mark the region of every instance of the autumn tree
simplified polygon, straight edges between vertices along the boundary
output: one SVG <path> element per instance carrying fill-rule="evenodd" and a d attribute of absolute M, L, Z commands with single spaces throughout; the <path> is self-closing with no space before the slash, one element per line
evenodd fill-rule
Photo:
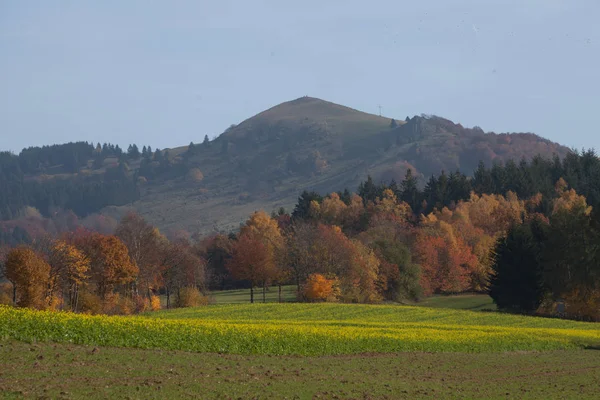
<path fill-rule="evenodd" d="M 71 310 L 77 311 L 80 288 L 84 285 L 89 276 L 90 261 L 85 254 L 74 246 L 62 240 L 53 242 L 51 252 L 49 258 L 49 263 L 51 268 L 49 280 L 49 285 L 51 289 L 51 295 L 56 291 L 61 291 L 68 300 L 68 305 Z"/>
<path fill-rule="evenodd" d="M 108 294 L 113 292 L 117 285 L 123 286 L 128 293 L 130 286 L 135 280 L 139 272 L 138 268 L 131 260 L 127 247 L 118 237 L 110 235 L 103 235 L 95 233 L 83 233 L 75 239 L 75 244 L 86 256 L 90 262 L 91 280 L 96 287 L 96 292 L 100 298 L 104 300 Z"/>
<path fill-rule="evenodd" d="M 600 318 L 598 311 L 600 307 L 600 263 L 599 240 L 600 234 L 593 225 L 591 216 L 592 208 L 588 205 L 585 197 L 578 194 L 572 189 L 568 189 L 565 181 L 560 179 L 555 188 L 559 196 L 554 202 L 553 212 L 550 218 L 550 226 L 544 248 L 543 260 L 544 266 L 544 279 L 550 290 L 554 299 L 561 299 L 565 301 L 568 314 L 572 309 L 575 317 L 586 318 Z"/>
<path fill-rule="evenodd" d="M 167 308 L 171 308 L 171 295 L 176 294 L 179 305 L 181 302 L 182 294 L 187 292 L 181 290 L 185 288 L 201 291 L 206 290 L 205 261 L 196 254 L 191 246 L 186 242 L 181 240 L 173 242 L 169 242 L 165 238 L 162 246 L 160 266 L 161 264 L 161 273 L 162 283 L 165 289 L 167 298 Z"/>
<path fill-rule="evenodd" d="M 226 263 L 233 277 L 239 280 L 248 281 L 250 284 L 250 299 L 252 304 L 254 301 L 254 287 L 263 287 L 263 302 L 264 300 L 264 289 L 277 272 L 273 253 L 269 251 L 266 245 L 256 237 L 249 235 L 242 235 L 234 245 L 231 259 Z"/>
<path fill-rule="evenodd" d="M 22 307 L 28 307 L 40 309 L 44 309 L 49 306 L 48 291 L 48 283 L 50 276 L 50 265 L 30 248 L 26 247 L 18 247 L 10 251 L 7 256 L 5 266 L 5 276 L 13 285 L 13 301 L 18 305 Z"/>
<path fill-rule="evenodd" d="M 160 276 L 159 253 L 161 236 L 158 229 L 149 224 L 144 218 L 134 213 L 130 213 L 121 219 L 116 231 L 116 235 L 127 247 L 132 262 L 140 269 L 136 279 L 134 289 L 136 293 L 141 290 L 143 294 L 150 298 L 152 291 L 157 289 Z"/>
<path fill-rule="evenodd" d="M 431 215 L 426 219 L 421 220 L 425 226 L 419 232 L 413 247 L 417 263 L 422 267 L 422 286 L 425 294 L 438 293 L 456 293 L 469 289 L 471 272 L 478 261 L 470 248 L 460 236 L 456 235 L 451 225 L 444 221 L 439 221 L 435 216 Z"/>
<path fill-rule="evenodd" d="M 232 287 L 234 283 L 229 272 L 226 265 L 231 256 L 233 249 L 234 241 L 226 235 L 218 234 L 200 240 L 195 246 L 196 253 L 206 261 L 207 284 L 211 290 L 224 290 Z"/>
<path fill-rule="evenodd" d="M 252 275 L 253 279 L 248 279 L 252 284 L 259 283 L 262 285 L 263 295 L 263 301 L 265 301 L 266 289 L 270 283 L 276 282 L 280 288 L 281 284 L 285 281 L 286 275 L 282 265 L 283 255 L 282 253 L 284 241 L 277 222 L 263 211 L 259 211 L 252 214 L 246 223 L 240 230 L 240 237 L 236 246 L 246 246 L 250 243 L 261 243 L 256 251 L 252 253 L 255 259 L 248 258 L 240 253 L 240 249 L 235 249 L 233 257 L 235 260 L 231 264 L 235 271 L 236 267 L 244 270 L 244 267 L 240 265 L 240 257 L 245 258 L 247 262 L 251 262 L 253 271 Z M 240 244 L 242 237 L 248 239 Z"/>

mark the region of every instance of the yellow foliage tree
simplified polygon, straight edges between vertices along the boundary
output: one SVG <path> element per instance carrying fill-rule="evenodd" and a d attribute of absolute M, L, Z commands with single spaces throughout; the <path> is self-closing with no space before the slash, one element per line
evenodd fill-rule
<path fill-rule="evenodd" d="M 79 289 L 85 282 L 88 277 L 90 265 L 89 260 L 82 251 L 64 241 L 56 241 L 53 245 L 49 258 L 49 262 L 51 267 L 50 286 L 51 288 L 50 295 L 53 295 L 61 289 L 68 299 L 69 306 L 72 310 L 77 311 Z"/>

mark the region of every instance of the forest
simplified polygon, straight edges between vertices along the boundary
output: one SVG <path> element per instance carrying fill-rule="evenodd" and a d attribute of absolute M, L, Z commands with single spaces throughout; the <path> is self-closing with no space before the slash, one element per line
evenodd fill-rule
<path fill-rule="evenodd" d="M 260 301 L 267 290 L 295 284 L 299 301 L 365 303 L 417 301 L 432 294 L 489 293 L 501 311 L 558 316 L 586 320 L 599 320 L 600 301 L 600 160 L 593 151 L 572 152 L 562 159 L 535 157 L 530 161 L 479 166 L 471 178 L 458 171 L 431 177 L 422 190 L 409 169 L 402 182 L 375 182 L 370 177 L 358 186 L 356 193 L 346 190 L 325 195 L 304 191 L 290 214 L 284 208 L 269 214 L 257 210 L 236 232 L 192 238 L 185 234 L 168 238 L 136 213 L 125 216 L 112 231 L 98 232 L 78 226 L 63 234 L 35 236 L 28 245 L 2 247 L 2 270 L 5 277 L 0 302 L 41 309 L 58 309 L 90 313 L 127 314 L 160 308 L 159 296 L 166 298 L 166 308 L 207 304 L 209 291 L 245 287 L 251 289 L 251 302 Z"/>

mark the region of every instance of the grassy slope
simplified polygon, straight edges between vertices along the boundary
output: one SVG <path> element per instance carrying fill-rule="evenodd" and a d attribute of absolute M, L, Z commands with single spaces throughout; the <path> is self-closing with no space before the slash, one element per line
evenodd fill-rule
<path fill-rule="evenodd" d="M 211 299 L 214 304 L 241 304 L 250 302 L 250 289 L 236 289 L 234 290 L 229 290 L 213 292 L 211 295 Z M 296 287 L 292 285 L 287 285 L 282 287 L 282 302 L 292 302 L 296 300 Z M 267 303 L 275 303 L 279 301 L 278 287 L 272 287 L 265 293 L 265 299 Z M 263 302 L 262 290 L 256 289 L 254 294 L 256 303 Z"/>
<path fill-rule="evenodd" d="M 324 357 L 280 357 L 203 354 L 169 351 L 87 347 L 83 346 L 5 342 L 0 344 L 0 358 L 3 366 L 0 370 L 0 398 L 80 398 L 95 399 L 118 398 L 143 399 L 192 398 L 233 398 L 358 399 L 480 398 L 597 399 L 600 377 L 600 351 L 585 350 L 532 353 L 458 354 L 410 353 Z"/>

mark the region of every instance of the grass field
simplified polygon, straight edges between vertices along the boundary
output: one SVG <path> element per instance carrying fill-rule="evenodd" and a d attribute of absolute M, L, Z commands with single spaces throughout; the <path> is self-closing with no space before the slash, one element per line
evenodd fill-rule
<path fill-rule="evenodd" d="M 476 311 L 487 311 L 496 310 L 497 308 L 490 296 L 483 294 L 460 294 L 462 295 L 446 296 L 432 296 L 424 299 L 418 303 L 415 303 L 414 305 L 433 308 L 441 308 Z"/>
<path fill-rule="evenodd" d="M 250 303 L 250 289 L 236 289 L 234 290 L 229 290 L 213 292 L 210 297 L 214 304 L 235 304 Z M 282 302 L 292 302 L 297 300 L 296 291 L 296 286 L 291 285 L 282 286 Z M 265 300 L 269 303 L 277 303 L 279 300 L 278 287 L 270 287 L 266 293 Z M 254 294 L 256 303 L 263 302 L 262 291 L 257 289 Z"/>
<path fill-rule="evenodd" d="M 484 310 L 496 310 L 496 306 L 488 295 L 482 294 L 460 294 L 462 295 L 444 296 L 434 296 L 428 297 L 419 302 L 408 304 L 411 305 L 435 308 L 445 308 L 477 311 Z M 237 304 L 250 303 L 250 289 L 236 289 L 234 290 L 216 291 L 210 294 L 212 304 Z M 282 286 L 282 302 L 293 302 L 297 300 L 296 291 L 296 286 L 292 285 Z M 277 303 L 279 300 L 277 287 L 271 287 L 266 293 L 266 303 Z M 255 290 L 255 302 L 262 303 L 262 291 Z M 165 299 L 164 304 L 167 304 Z"/>
<path fill-rule="evenodd" d="M 49 344 L 28 344 L 11 341 L 0 343 L 0 398 L 113 399 L 167 399 L 180 398 L 203 399 L 256 399 L 422 399 L 470 398 L 489 399 L 597 399 L 600 377 L 600 351 L 584 350 L 505 353 L 408 353 L 313 357 L 224 355 L 155 350 L 125 349 Z"/>

